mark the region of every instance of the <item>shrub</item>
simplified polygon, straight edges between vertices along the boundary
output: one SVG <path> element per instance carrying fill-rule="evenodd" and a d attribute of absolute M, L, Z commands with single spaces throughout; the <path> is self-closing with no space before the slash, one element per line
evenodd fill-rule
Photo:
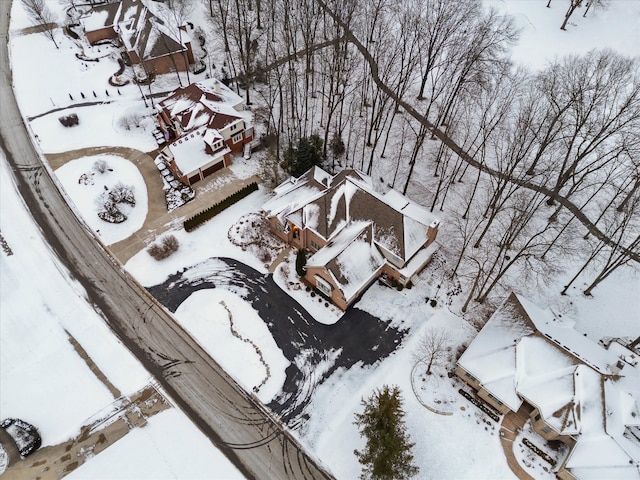
<path fill-rule="evenodd" d="M 134 207 L 136 203 L 134 194 L 134 190 L 133 186 L 125 185 L 120 182 L 113 186 L 109 193 L 109 196 L 114 203 L 125 203 L 130 205 Z"/>
<path fill-rule="evenodd" d="M 256 181 L 251 183 L 220 202 L 215 204 L 207 209 L 198 213 L 192 217 L 184 221 L 183 225 L 186 232 L 191 232 L 210 219 L 247 196 L 258 189 Z"/>
<path fill-rule="evenodd" d="M 177 239 L 174 235 L 167 235 L 158 243 L 154 243 L 148 247 L 147 251 L 155 260 L 159 261 L 168 257 L 174 253 L 179 249 L 179 243 Z"/>
<path fill-rule="evenodd" d="M 59 117 L 58 119 L 63 126 L 66 127 L 72 127 L 79 124 L 79 119 L 77 114 L 73 113 L 68 115 Z"/>
<path fill-rule="evenodd" d="M 104 192 L 96 198 L 96 204 L 99 206 L 98 217 L 106 222 L 118 224 L 126 221 L 127 217 L 119 208 L 119 203 L 125 203 L 135 207 L 135 199 L 132 186 L 127 186 L 119 182 L 109 191 Z"/>
<path fill-rule="evenodd" d="M 102 174 L 106 172 L 108 170 L 110 170 L 108 163 L 103 159 L 99 159 L 101 160 L 96 160 L 93 165 L 93 169 Z"/>
<path fill-rule="evenodd" d="M 136 111 L 128 112 L 118 119 L 118 126 L 123 129 L 129 131 L 134 127 L 138 128 L 142 126 L 142 122 L 144 118 L 144 115 Z"/>
<path fill-rule="evenodd" d="M 14 440 L 21 456 L 26 457 L 41 446 L 41 437 L 36 427 L 20 419 L 12 418 L 8 418 L 3 420 L 0 425 Z"/>

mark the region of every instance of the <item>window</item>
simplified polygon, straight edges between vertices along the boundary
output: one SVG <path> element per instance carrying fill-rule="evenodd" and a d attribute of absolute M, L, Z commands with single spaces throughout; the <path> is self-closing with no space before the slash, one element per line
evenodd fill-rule
<path fill-rule="evenodd" d="M 477 380 L 473 375 L 468 372 L 465 371 L 465 376 L 472 380 L 473 381 L 477 381 Z"/>
<path fill-rule="evenodd" d="M 238 133 L 232 137 L 232 142 L 235 144 L 241 141 L 242 141 L 243 136 L 242 133 Z"/>
<path fill-rule="evenodd" d="M 539 414 L 535 415 L 534 419 L 535 421 L 539 421 L 541 417 L 541 416 L 542 415 Z"/>
<path fill-rule="evenodd" d="M 551 428 L 547 426 L 545 426 L 542 430 L 543 433 L 549 433 L 551 430 Z"/>
<path fill-rule="evenodd" d="M 317 275 L 315 277 L 316 282 L 316 286 L 320 292 L 327 296 L 331 296 L 331 294 L 332 288 L 330 284 L 323 279 Z"/>
<path fill-rule="evenodd" d="M 313 249 L 317 251 L 318 250 L 322 247 L 313 240 L 311 240 L 310 244 Z"/>

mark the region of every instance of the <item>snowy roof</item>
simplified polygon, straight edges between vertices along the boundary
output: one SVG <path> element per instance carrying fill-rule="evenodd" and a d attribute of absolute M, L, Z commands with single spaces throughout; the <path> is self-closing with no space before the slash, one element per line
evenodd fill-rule
<path fill-rule="evenodd" d="M 576 322 L 564 320 L 556 316 L 549 310 L 543 310 L 524 298 L 518 297 L 519 301 L 538 330 L 557 345 L 593 368 L 603 374 L 613 374 L 612 367 L 616 365 L 618 357 L 613 351 L 609 351 L 575 331 L 572 327 Z"/>
<path fill-rule="evenodd" d="M 422 207 L 397 192 L 381 195 L 374 191 L 369 178 L 360 172 L 349 170 L 332 177 L 318 167 L 314 167 L 295 181 L 289 180 L 276 189 L 276 196 L 263 208 L 268 213 L 288 220 L 303 228 L 309 228 L 326 240 L 332 238 L 346 225 L 352 222 L 366 221 L 373 225 L 374 242 L 397 258 L 397 262 L 402 266 L 424 247 L 427 239 L 426 232 L 430 225 L 437 226 L 439 221 L 435 216 Z M 290 202 L 291 190 L 303 184 L 311 184 L 313 191 L 306 199 L 296 195 L 296 204 Z M 321 191 L 323 195 L 317 195 L 316 191 Z"/>
<path fill-rule="evenodd" d="M 458 361 L 459 365 L 475 377 L 485 389 L 514 411 L 518 409 L 523 398 L 538 409 L 545 422 L 560 434 L 574 436 L 578 441 L 565 466 L 578 478 L 624 478 L 631 472 L 638 479 L 640 460 L 640 447 L 623 436 L 628 427 L 640 424 L 640 411 L 637 400 L 625 387 L 631 384 L 635 390 L 640 382 L 637 365 L 626 365 L 617 376 L 611 367 L 617 363 L 618 355 L 587 339 L 571 328 L 572 322 L 558 318 L 549 310 L 538 307 L 522 297 L 512 293 L 496 311 Z"/>
<path fill-rule="evenodd" d="M 121 5 L 112 3 L 110 4 L 106 4 L 95 6 L 86 14 L 82 17 L 82 21 L 85 31 L 91 32 L 107 27 L 114 26 L 116 15 Z"/>
<path fill-rule="evenodd" d="M 326 266 L 345 297 L 347 304 L 351 300 L 378 275 L 380 269 L 384 263 L 384 259 L 372 242 L 372 225 L 368 222 L 354 222 L 344 227 L 324 248 L 317 251 L 307 262 L 307 266 Z"/>
<path fill-rule="evenodd" d="M 145 7 L 140 0 L 122 0 L 118 2 L 111 2 L 93 6 L 89 11 L 82 16 L 82 21 L 85 31 L 93 31 L 108 27 L 112 27 L 118 24 L 139 16 L 142 11 Z"/>
<path fill-rule="evenodd" d="M 186 135 L 181 136 L 167 147 L 170 151 L 180 171 L 187 176 L 193 172 L 210 164 L 219 162 L 223 157 L 225 153 L 231 151 L 227 148 L 215 153 L 215 155 L 208 154 L 205 150 L 205 139 L 203 138 L 206 133 L 206 128 L 204 126 Z"/>
<path fill-rule="evenodd" d="M 227 87 L 221 88 L 222 83 L 216 82 L 205 84 L 201 82 L 178 88 L 169 96 L 159 103 L 158 108 L 163 111 L 170 118 L 177 119 L 185 132 L 204 125 L 220 130 L 234 123 L 250 120 L 251 113 L 235 109 L 238 105 L 236 96 Z M 217 85 L 218 91 L 211 90 L 207 85 Z"/>

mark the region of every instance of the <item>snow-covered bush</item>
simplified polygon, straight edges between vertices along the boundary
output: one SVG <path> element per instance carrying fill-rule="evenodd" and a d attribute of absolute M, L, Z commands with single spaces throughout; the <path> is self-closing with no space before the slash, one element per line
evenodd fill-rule
<path fill-rule="evenodd" d="M 101 174 L 104 174 L 107 170 L 111 170 L 107 162 L 103 159 L 99 159 L 94 162 L 93 167 L 94 170 Z"/>
<path fill-rule="evenodd" d="M 139 128 L 143 125 L 144 115 L 137 111 L 129 111 L 118 119 L 118 126 L 123 129 L 129 131 L 134 127 Z"/>
<path fill-rule="evenodd" d="M 7 418 L 0 425 L 14 440 L 21 456 L 26 457 L 41 446 L 41 438 L 37 429 L 32 425 L 19 419 Z"/>
<path fill-rule="evenodd" d="M 133 186 L 128 186 L 118 182 L 112 189 L 104 192 L 96 198 L 96 203 L 98 207 L 98 214 L 99 218 L 110 223 L 121 223 L 127 220 L 127 216 L 120 209 L 119 204 L 124 203 L 132 206 L 136 205 Z"/>
<path fill-rule="evenodd" d="M 115 203 L 125 203 L 130 205 L 134 207 L 136 203 L 134 193 L 134 187 L 129 185 L 125 185 L 119 181 L 117 184 L 113 186 L 109 193 L 109 195 Z"/>
<path fill-rule="evenodd" d="M 72 127 L 79 124 L 79 119 L 77 114 L 73 113 L 68 115 L 59 117 L 59 120 L 62 125 L 66 127 Z"/>

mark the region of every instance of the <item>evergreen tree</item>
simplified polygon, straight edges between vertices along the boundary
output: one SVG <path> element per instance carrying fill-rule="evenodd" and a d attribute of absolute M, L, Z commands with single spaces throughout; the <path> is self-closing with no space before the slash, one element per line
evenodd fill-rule
<path fill-rule="evenodd" d="M 296 271 L 301 278 L 305 275 L 306 255 L 304 249 L 299 249 L 297 253 L 295 267 L 296 265 Z"/>
<path fill-rule="evenodd" d="M 285 160 L 291 163 L 290 171 L 293 176 L 298 177 L 314 166 L 322 164 L 322 154 L 323 140 L 316 134 L 309 137 L 301 137 L 298 143 L 297 148 L 288 150 L 285 154 Z"/>
<path fill-rule="evenodd" d="M 386 385 L 380 390 L 376 390 L 368 400 L 361 400 L 365 411 L 361 414 L 356 414 L 355 424 L 359 427 L 361 434 L 365 436 L 367 442 L 363 451 L 354 451 L 360 462 L 364 467 L 361 478 L 376 480 L 400 480 L 407 479 L 417 474 L 419 470 L 413 463 L 413 455 L 411 451 L 414 444 L 410 443 L 403 418 L 405 414 L 402 408 L 402 401 L 399 388 L 395 385 L 391 388 Z"/>

